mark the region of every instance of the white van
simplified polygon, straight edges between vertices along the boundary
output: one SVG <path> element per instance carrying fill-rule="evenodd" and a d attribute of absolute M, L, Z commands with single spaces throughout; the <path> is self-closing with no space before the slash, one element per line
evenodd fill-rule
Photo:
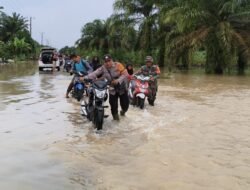
<path fill-rule="evenodd" d="M 58 57 L 55 57 L 56 51 L 56 49 L 55 48 L 47 47 L 43 47 L 41 50 L 41 51 L 38 62 L 39 67 L 39 71 L 48 70 L 46 69 L 53 70 L 53 67 L 59 71 L 60 71 L 60 63 Z"/>

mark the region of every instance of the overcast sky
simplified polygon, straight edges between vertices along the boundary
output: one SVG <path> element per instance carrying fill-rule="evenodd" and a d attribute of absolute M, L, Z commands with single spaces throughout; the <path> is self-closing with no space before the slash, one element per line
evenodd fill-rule
<path fill-rule="evenodd" d="M 81 35 L 80 30 L 87 22 L 91 22 L 95 19 L 105 19 L 110 16 L 113 12 L 113 6 L 114 0 L 0 0 L 0 6 L 4 7 L 3 11 L 8 14 L 12 14 L 14 12 L 20 13 L 23 16 L 28 18 L 32 17 L 32 37 L 40 43 L 42 38 L 42 32 L 43 34 L 43 44 L 53 46 L 57 48 L 61 48 L 67 45 L 70 46 L 74 45 L 75 41 L 79 39 Z"/>

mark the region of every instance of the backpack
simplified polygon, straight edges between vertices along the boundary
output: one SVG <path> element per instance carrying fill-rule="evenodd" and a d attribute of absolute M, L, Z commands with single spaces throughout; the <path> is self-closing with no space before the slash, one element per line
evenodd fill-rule
<path fill-rule="evenodd" d="M 87 73 L 90 69 L 90 67 L 89 69 L 86 65 L 86 60 L 85 62 L 82 58 L 81 61 L 81 63 Z M 76 70 L 75 63 L 73 66 L 75 71 Z"/>

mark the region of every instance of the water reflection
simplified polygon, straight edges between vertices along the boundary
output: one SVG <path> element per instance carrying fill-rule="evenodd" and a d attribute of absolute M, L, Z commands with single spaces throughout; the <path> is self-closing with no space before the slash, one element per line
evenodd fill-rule
<path fill-rule="evenodd" d="M 1 65 L 0 68 L 0 80 L 7 81 L 9 79 L 13 78 L 17 78 L 25 76 L 30 76 L 34 75 L 37 69 L 37 63 L 35 62 L 24 62 L 20 63 L 7 65 Z"/>

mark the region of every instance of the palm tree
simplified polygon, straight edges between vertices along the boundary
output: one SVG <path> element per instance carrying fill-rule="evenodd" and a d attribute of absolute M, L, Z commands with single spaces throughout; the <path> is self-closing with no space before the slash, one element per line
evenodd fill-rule
<path fill-rule="evenodd" d="M 175 24 L 175 28 L 169 36 L 169 39 L 171 43 L 168 48 L 168 52 L 171 58 L 175 60 L 187 50 L 192 50 L 198 47 L 205 47 L 207 52 L 206 65 L 206 73 L 223 73 L 226 68 L 229 72 L 237 54 L 245 58 L 249 49 L 249 45 L 246 43 L 249 37 L 249 28 L 245 27 L 249 25 L 250 21 L 249 17 L 242 21 L 241 17 L 250 15 L 250 10 L 243 7 L 249 7 L 249 0 L 192 0 L 188 1 L 180 0 L 177 7 L 166 13 L 165 18 L 165 22 L 171 24 Z"/>
<path fill-rule="evenodd" d="M 19 14 L 15 13 L 13 13 L 12 16 L 9 16 L 5 14 L 2 17 L 0 25 L 0 39 L 5 42 L 7 42 L 14 39 L 16 37 L 22 32 L 26 30 L 28 30 L 28 26 L 27 22 L 29 21 Z"/>
<path fill-rule="evenodd" d="M 157 6 L 156 6 L 159 1 L 160 3 L 160 0 L 116 0 L 114 4 L 114 8 L 116 12 L 116 15 L 120 15 L 124 17 L 124 21 L 126 18 L 126 20 L 133 21 L 134 25 L 134 26 L 138 28 L 138 37 L 136 49 L 143 50 L 144 50 L 146 54 L 152 54 L 153 50 L 153 31 L 154 33 L 156 27 L 155 24 L 159 11 Z"/>
<path fill-rule="evenodd" d="M 167 48 L 169 44 L 168 43 L 167 38 L 169 34 L 172 29 L 172 24 L 169 24 L 165 22 L 164 23 L 166 11 L 167 12 L 177 6 L 177 1 L 175 0 L 168 0 L 166 1 L 158 1 L 156 4 L 157 7 L 159 11 L 158 13 L 158 17 L 156 21 L 157 26 L 157 30 L 155 35 L 154 37 L 155 39 L 154 46 L 157 50 L 158 48 L 158 60 L 159 66 L 164 67 L 166 64 L 167 66 L 168 57 L 166 53 L 166 48 Z"/>
<path fill-rule="evenodd" d="M 130 50 L 134 48 L 134 46 L 136 39 L 136 32 L 132 26 L 130 26 L 121 20 L 115 15 L 110 16 L 106 21 L 99 20 L 95 20 L 92 22 L 86 24 L 82 29 L 82 35 L 80 39 L 76 42 L 77 46 L 82 49 L 90 49 L 100 51 L 98 52 L 102 54 L 105 53 L 112 53 L 116 54 L 116 52 L 122 52 L 126 50 Z"/>
<path fill-rule="evenodd" d="M 126 20 L 119 15 L 115 15 L 115 14 L 110 17 L 109 17 L 107 21 L 108 29 L 108 33 L 110 37 L 110 47 L 115 50 L 118 48 L 125 50 L 132 50 L 134 47 L 137 36 L 136 37 L 137 34 L 134 28 L 132 23 L 128 20 Z"/>
<path fill-rule="evenodd" d="M 82 29 L 81 33 L 82 33 L 81 37 L 76 43 L 77 46 L 84 49 L 88 49 L 105 50 L 103 51 L 108 50 L 108 41 L 107 26 L 105 22 L 106 21 L 99 20 L 95 20 L 92 22 L 90 22 L 85 25 L 84 26 Z"/>

